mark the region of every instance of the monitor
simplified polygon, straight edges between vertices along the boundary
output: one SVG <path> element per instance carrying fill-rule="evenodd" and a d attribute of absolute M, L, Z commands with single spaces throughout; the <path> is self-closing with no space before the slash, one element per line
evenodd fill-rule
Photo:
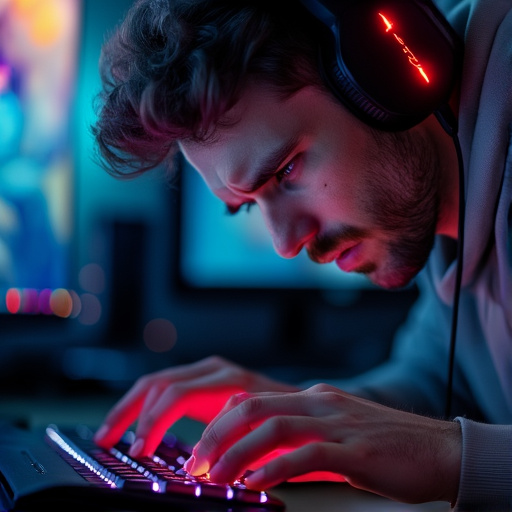
<path fill-rule="evenodd" d="M 95 164 L 91 130 L 94 98 L 99 89 L 98 59 L 105 34 L 120 20 L 132 0 L 121 0 L 107 4 L 100 0 L 39 0 L 35 2 L 0 1 L 0 381 L 9 383 L 10 389 L 43 389 L 62 379 L 68 382 L 77 372 L 91 380 L 101 372 L 96 360 L 88 361 L 86 370 L 80 359 L 76 370 L 69 362 L 75 348 L 110 347 L 110 321 L 112 308 L 109 302 L 112 262 L 101 254 L 109 253 L 113 234 L 111 215 L 104 212 L 115 205 L 124 192 L 116 193 L 117 183 Z M 117 210 L 121 218 L 134 211 L 132 203 Z M 103 373 L 113 374 L 108 368 Z"/>
<path fill-rule="evenodd" d="M 46 1 L 34 4 L 7 1 L 0 4 L 0 314 L 71 316 L 78 305 L 78 299 L 72 295 L 72 261 L 74 222 L 74 163 L 71 142 L 71 107 L 74 96 L 81 2 Z"/>

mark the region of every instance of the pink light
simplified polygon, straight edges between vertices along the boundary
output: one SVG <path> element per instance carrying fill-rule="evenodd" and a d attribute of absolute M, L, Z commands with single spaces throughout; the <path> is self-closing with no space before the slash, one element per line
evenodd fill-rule
<path fill-rule="evenodd" d="M 51 307 L 50 305 L 50 301 L 52 290 L 48 289 L 44 289 L 39 292 L 38 303 L 38 310 L 42 313 L 48 315 L 52 313 Z"/>
<path fill-rule="evenodd" d="M 33 289 L 23 289 L 22 294 L 22 311 L 25 313 L 38 313 L 39 311 L 38 306 L 39 308 L 39 298 L 37 290 Z"/>
<path fill-rule="evenodd" d="M 21 296 L 20 291 L 14 288 L 12 288 L 7 291 L 5 299 L 6 299 L 6 306 L 9 313 L 14 314 L 18 313 L 20 311 L 21 303 Z"/>
<path fill-rule="evenodd" d="M 11 74 L 11 68 L 5 64 L 0 64 L 0 93 L 4 92 L 8 90 Z"/>

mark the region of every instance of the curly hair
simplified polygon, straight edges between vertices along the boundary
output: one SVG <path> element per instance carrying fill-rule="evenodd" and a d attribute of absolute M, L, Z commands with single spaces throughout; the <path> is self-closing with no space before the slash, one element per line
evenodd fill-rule
<path fill-rule="evenodd" d="M 138 0 L 103 46 L 100 61 L 100 73 L 103 86 L 96 98 L 97 121 L 92 127 L 101 165 L 116 177 L 134 177 L 167 162 L 178 152 L 178 140 L 209 141 L 224 115 L 235 104 L 250 81 L 269 85 L 286 98 L 307 85 L 320 85 L 320 77 L 316 67 L 317 45 L 316 27 L 297 0 Z"/>

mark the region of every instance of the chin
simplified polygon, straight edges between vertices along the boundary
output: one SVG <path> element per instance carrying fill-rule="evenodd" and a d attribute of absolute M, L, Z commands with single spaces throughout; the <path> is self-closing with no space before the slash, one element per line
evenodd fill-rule
<path fill-rule="evenodd" d="M 379 272 L 378 270 L 372 273 L 367 275 L 370 281 L 377 286 L 389 290 L 398 290 L 407 287 L 412 281 L 419 271 L 418 269 L 402 269 L 401 271 L 385 272 Z"/>

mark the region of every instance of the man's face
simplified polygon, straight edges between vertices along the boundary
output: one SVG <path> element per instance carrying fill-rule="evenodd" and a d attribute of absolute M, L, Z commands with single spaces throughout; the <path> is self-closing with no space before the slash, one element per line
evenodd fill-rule
<path fill-rule="evenodd" d="M 285 101 L 263 85 L 255 85 L 248 89 L 238 104 L 230 111 L 225 123 L 218 128 L 214 140 L 208 143 L 182 142 L 180 146 L 186 158 L 199 172 L 210 189 L 234 212 L 246 203 L 256 203 L 260 208 L 278 254 L 287 258 L 294 257 L 304 248 L 312 260 L 320 263 L 335 262 L 343 271 L 364 273 L 377 285 L 388 288 L 405 286 L 425 264 L 433 244 L 439 208 L 439 167 L 428 131 L 416 129 L 398 134 L 378 132 L 369 128 L 349 113 L 328 94 L 316 88 L 305 88 Z"/>

